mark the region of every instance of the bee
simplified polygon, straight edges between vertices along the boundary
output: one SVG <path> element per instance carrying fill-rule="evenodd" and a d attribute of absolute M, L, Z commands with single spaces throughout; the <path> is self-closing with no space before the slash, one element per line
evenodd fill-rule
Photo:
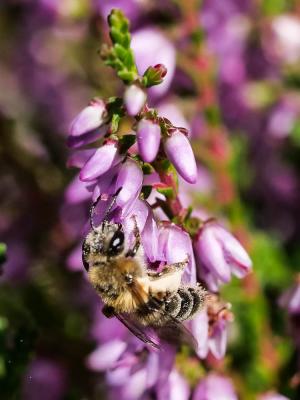
<path fill-rule="evenodd" d="M 149 330 L 153 329 L 160 339 L 173 344 L 188 343 L 195 347 L 195 341 L 191 334 L 184 326 L 182 322 L 193 318 L 197 312 L 203 308 L 206 300 L 206 291 L 200 286 L 185 286 L 180 283 L 184 269 L 188 263 L 188 258 L 180 262 L 165 266 L 160 273 L 147 269 L 145 262 L 140 233 L 134 216 L 134 244 L 130 247 L 122 225 L 107 221 L 106 216 L 98 228 L 94 225 L 91 212 L 91 230 L 83 242 L 82 253 L 83 264 L 88 274 L 88 279 L 104 303 L 103 314 L 109 318 L 115 316 L 136 336 L 144 342 L 150 344 L 154 347 L 160 347 L 150 334 Z"/>

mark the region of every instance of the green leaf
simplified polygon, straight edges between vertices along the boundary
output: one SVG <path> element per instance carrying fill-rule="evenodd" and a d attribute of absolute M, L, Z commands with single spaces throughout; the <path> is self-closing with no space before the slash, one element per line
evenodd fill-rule
<path fill-rule="evenodd" d="M 155 171 L 152 165 L 148 163 L 143 163 L 142 169 L 144 174 L 145 175 L 149 175 L 153 173 Z"/>
<path fill-rule="evenodd" d="M 110 131 L 112 135 L 113 134 L 117 132 L 118 131 L 119 123 L 121 118 L 119 114 L 113 114 L 111 121 L 110 127 Z"/>
<path fill-rule="evenodd" d="M 123 80 L 125 84 L 130 84 L 138 78 L 138 72 L 135 64 L 134 55 L 130 47 L 131 36 L 129 30 L 129 23 L 121 10 L 113 9 L 109 15 L 108 20 L 110 31 L 110 35 L 113 45 L 109 48 L 105 44 L 102 49 L 101 55 L 106 65 L 110 66 L 115 69 L 119 77 Z"/>
<path fill-rule="evenodd" d="M 127 70 L 125 69 L 122 70 L 117 72 L 118 76 L 126 83 L 129 83 L 134 81 L 135 79 L 135 73 Z"/>

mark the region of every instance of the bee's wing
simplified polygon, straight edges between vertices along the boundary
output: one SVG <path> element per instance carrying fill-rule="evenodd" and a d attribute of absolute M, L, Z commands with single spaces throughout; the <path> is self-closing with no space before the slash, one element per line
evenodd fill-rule
<path fill-rule="evenodd" d="M 154 340 L 146 330 L 145 327 L 142 326 L 135 321 L 128 315 L 127 314 L 114 312 L 115 317 L 119 319 L 120 323 L 121 321 L 127 329 L 140 340 L 145 343 L 148 344 L 157 349 L 161 349 L 160 348 L 159 344 L 154 341 Z"/>
<path fill-rule="evenodd" d="M 162 341 L 164 341 L 176 347 L 179 347 L 184 344 L 192 348 L 196 353 L 198 346 L 197 341 L 190 331 L 179 321 L 174 318 L 169 320 L 169 322 L 158 329 L 158 335 Z"/>
<path fill-rule="evenodd" d="M 191 347 L 196 351 L 197 347 L 197 341 L 189 330 L 178 320 L 166 311 L 162 306 L 162 302 L 151 296 L 151 302 L 145 303 L 144 298 L 143 287 L 139 283 L 135 281 L 130 287 L 132 294 L 140 305 L 149 311 L 155 311 L 160 313 L 163 320 L 168 320 L 167 323 L 159 327 L 155 328 L 158 335 L 161 340 L 173 345 L 177 347 L 183 344 L 185 344 Z M 144 326 L 140 328 L 145 329 Z"/>

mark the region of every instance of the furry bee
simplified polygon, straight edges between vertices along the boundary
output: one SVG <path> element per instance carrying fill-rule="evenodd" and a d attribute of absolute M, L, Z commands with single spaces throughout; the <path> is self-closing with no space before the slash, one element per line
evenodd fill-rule
<path fill-rule="evenodd" d="M 135 220 L 134 236 L 135 240 L 132 247 L 128 245 L 122 225 L 113 223 L 105 219 L 97 228 L 91 220 L 92 229 L 83 242 L 82 254 L 83 264 L 88 273 L 88 277 L 90 282 L 100 296 L 104 303 L 103 314 L 109 318 L 115 316 L 135 335 L 144 342 L 156 347 L 160 347 L 149 334 L 148 328 L 153 329 L 161 339 L 173 344 L 188 343 L 195 347 L 195 341 L 191 334 L 184 326 L 182 322 L 192 318 L 204 306 L 206 298 L 206 292 L 201 286 L 181 286 L 181 278 L 188 259 L 181 262 L 166 266 L 159 274 L 146 268 L 140 234 Z"/>

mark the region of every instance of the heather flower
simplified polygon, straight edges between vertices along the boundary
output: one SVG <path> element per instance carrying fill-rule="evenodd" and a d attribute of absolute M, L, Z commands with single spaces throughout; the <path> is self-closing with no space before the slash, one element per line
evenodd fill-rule
<path fill-rule="evenodd" d="M 151 352 L 149 354 L 145 347 L 135 345 L 127 348 L 111 368 L 107 369 L 106 378 L 111 390 L 112 397 L 127 400 L 140 399 L 149 392 L 156 392 L 159 399 L 162 399 L 164 394 L 173 392 L 169 382 L 174 361 L 174 351 L 170 349 L 166 348 L 165 352 L 161 353 Z M 183 394 L 185 389 L 181 389 Z"/>
<path fill-rule="evenodd" d="M 117 179 L 115 187 L 115 192 L 121 189 L 116 199 L 116 203 L 119 207 L 123 208 L 122 213 L 124 214 L 130 212 L 130 206 L 132 206 L 139 196 L 143 181 L 143 175 L 142 171 L 136 162 L 132 160 L 128 159 L 121 167 Z"/>
<path fill-rule="evenodd" d="M 96 371 L 104 371 L 114 367 L 116 363 L 126 349 L 127 345 L 125 341 L 120 339 L 112 339 L 106 343 L 101 345 L 92 352 L 88 357 L 86 363 L 89 369 Z"/>
<path fill-rule="evenodd" d="M 108 141 L 108 142 L 96 150 L 95 152 L 84 165 L 80 173 L 80 179 L 83 181 L 92 181 L 94 180 L 108 171 L 114 166 L 119 163 L 120 163 L 122 159 L 118 152 L 118 147 L 116 141 Z"/>
<path fill-rule="evenodd" d="M 178 172 L 187 182 L 191 183 L 195 183 L 197 179 L 197 168 L 195 159 L 193 151 L 189 141 L 187 137 L 177 129 L 164 141 L 164 149 L 168 158 L 173 164 Z"/>
<path fill-rule="evenodd" d="M 139 199 L 137 199 L 134 203 L 132 209 L 132 211 L 127 214 L 122 221 L 123 226 L 126 233 L 129 238 L 130 241 L 130 239 L 134 240 L 134 236 L 133 231 L 134 231 L 135 223 L 135 221 L 140 232 L 143 232 L 149 216 L 151 217 L 152 215 L 152 211 L 151 209 L 146 202 Z"/>
<path fill-rule="evenodd" d="M 209 352 L 217 359 L 222 359 L 225 355 L 227 343 L 227 330 L 228 324 L 232 319 L 232 315 L 229 309 L 229 305 L 225 305 L 220 302 L 217 297 L 211 295 L 205 309 L 202 310 L 190 323 L 191 330 L 197 341 L 198 346 L 197 351 L 198 356 L 202 359 L 204 359 L 208 356 Z"/>
<path fill-rule="evenodd" d="M 252 266 L 252 263 L 247 253 L 238 241 L 227 231 L 215 222 L 208 222 L 200 229 L 194 241 L 194 247 L 200 275 L 207 283 L 211 290 L 215 291 L 220 283 L 226 283 L 230 281 L 231 275 L 232 273 L 239 278 L 243 277 L 248 273 Z"/>
<path fill-rule="evenodd" d="M 133 85 L 128 86 L 124 94 L 124 100 L 127 111 L 129 115 L 134 116 L 138 114 L 141 110 L 145 103 L 147 97 L 145 91 L 139 86 L 135 84 L 131 84 Z"/>
<path fill-rule="evenodd" d="M 111 195 L 115 194 L 115 191 L 114 184 L 120 170 L 121 164 L 119 163 L 113 167 L 108 171 L 99 177 L 96 181 L 90 182 L 88 182 L 89 185 L 87 189 L 93 191 L 92 200 L 95 201 L 98 199 L 100 195 L 104 198 L 105 201 L 105 197 L 107 198 Z"/>
<path fill-rule="evenodd" d="M 161 133 L 160 126 L 152 121 L 143 119 L 139 123 L 137 129 L 137 139 L 139 152 L 143 160 L 147 162 L 152 162 L 155 158 L 158 152 L 160 143 Z"/>
<path fill-rule="evenodd" d="M 93 99 L 87 107 L 83 109 L 73 121 L 70 126 L 69 133 L 68 143 L 70 147 L 76 148 L 92 142 L 105 132 L 99 129 L 105 122 L 107 113 L 106 107 L 104 102 L 100 99 Z"/>
<path fill-rule="evenodd" d="M 296 314 L 300 314 L 300 276 L 298 276 L 295 283 L 281 295 L 280 300 L 279 298 L 279 303 L 281 307 L 286 308 L 291 315 Z"/>
<path fill-rule="evenodd" d="M 231 381 L 227 378 L 220 375 L 214 373 L 210 373 L 206 378 L 202 379 L 196 388 L 193 395 L 192 399 L 195 400 L 238 400 L 238 399 Z"/>
<path fill-rule="evenodd" d="M 166 224 L 161 226 L 159 230 L 158 245 L 158 260 L 165 262 L 169 264 L 180 262 L 187 261 L 187 265 L 184 270 L 182 278 L 183 282 L 188 283 L 196 283 L 196 271 L 191 239 L 187 232 L 186 232 L 175 224 Z"/>

